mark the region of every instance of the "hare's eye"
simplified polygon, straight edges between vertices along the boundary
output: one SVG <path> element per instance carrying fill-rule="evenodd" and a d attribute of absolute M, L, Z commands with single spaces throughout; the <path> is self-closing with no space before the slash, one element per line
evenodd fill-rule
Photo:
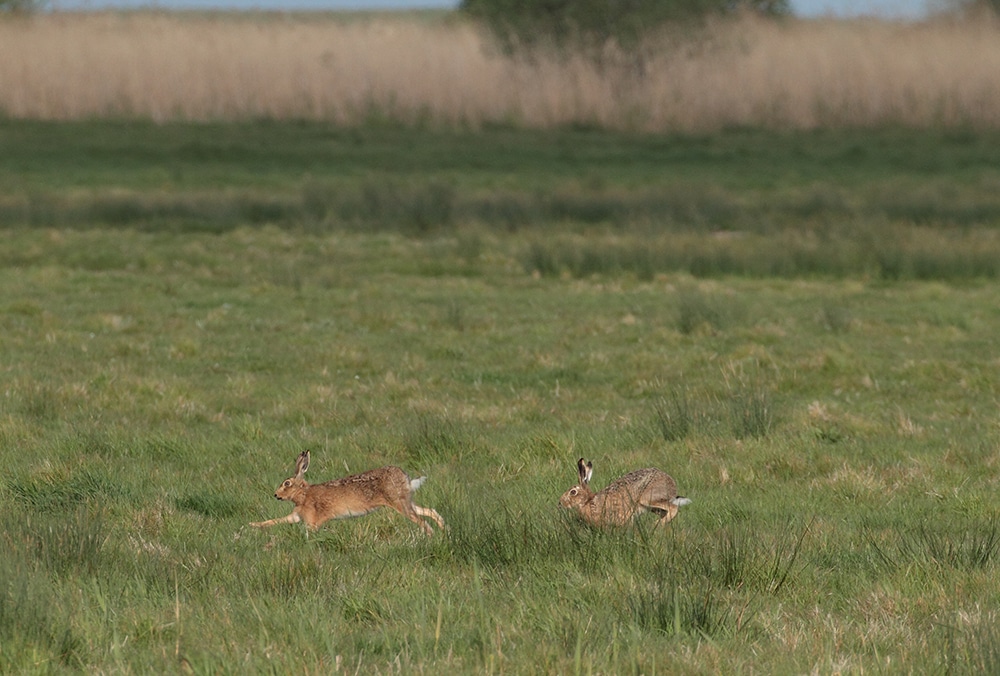
<path fill-rule="evenodd" d="M 285 487 L 289 487 L 291 485 L 291 481 L 290 480 L 285 480 L 283 483 L 284 488 Z"/>
<path fill-rule="evenodd" d="M 571 496 L 575 496 L 578 494 L 578 490 L 577 488 L 573 488 L 572 490 L 571 488 L 570 494 Z"/>

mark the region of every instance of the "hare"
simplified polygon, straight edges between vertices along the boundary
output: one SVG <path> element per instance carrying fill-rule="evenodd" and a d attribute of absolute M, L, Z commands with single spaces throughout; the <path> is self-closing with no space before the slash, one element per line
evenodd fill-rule
<path fill-rule="evenodd" d="M 646 468 L 633 471 L 619 478 L 597 493 L 592 492 L 589 486 L 592 473 L 592 463 L 580 458 L 578 462 L 579 483 L 564 493 L 559 500 L 561 507 L 575 510 L 584 521 L 596 526 L 623 526 L 631 522 L 637 514 L 649 511 L 659 514 L 658 525 L 671 521 L 678 513 L 680 507 L 691 503 L 689 499 L 678 496 L 674 478 L 657 468 Z"/>
<path fill-rule="evenodd" d="M 412 494 L 425 481 L 426 477 L 412 479 L 399 467 L 387 466 L 323 483 L 310 485 L 302 477 L 309 467 L 310 451 L 304 451 L 298 457 L 295 469 L 295 475 L 283 481 L 274 494 L 277 499 L 291 501 L 296 506 L 288 516 L 249 524 L 261 528 L 283 523 L 296 523 L 304 521 L 308 530 L 314 531 L 327 521 L 331 519 L 361 516 L 381 507 L 391 507 L 420 526 L 428 536 L 432 534 L 432 528 L 420 517 L 430 517 L 442 529 L 446 526 L 440 515 L 433 509 L 420 507 L 412 502 Z"/>

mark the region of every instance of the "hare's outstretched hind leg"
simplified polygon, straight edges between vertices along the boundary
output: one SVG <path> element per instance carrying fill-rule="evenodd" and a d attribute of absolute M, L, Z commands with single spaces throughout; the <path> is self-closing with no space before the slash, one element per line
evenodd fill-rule
<path fill-rule="evenodd" d="M 393 505 L 391 506 L 403 515 L 421 527 L 424 531 L 426 535 L 431 536 L 433 533 L 431 528 L 425 521 L 421 519 L 416 506 L 411 504 L 404 504 L 400 506 Z"/>
<path fill-rule="evenodd" d="M 413 504 L 412 506 L 414 511 L 421 517 L 428 517 L 434 520 L 440 529 L 445 529 L 445 524 L 441 516 L 432 508 L 426 508 Z"/>

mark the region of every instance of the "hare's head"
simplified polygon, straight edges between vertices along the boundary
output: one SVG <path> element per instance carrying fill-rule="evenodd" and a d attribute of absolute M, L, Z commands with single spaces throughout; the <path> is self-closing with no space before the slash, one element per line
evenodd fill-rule
<path fill-rule="evenodd" d="M 593 493 L 589 487 L 589 483 L 592 473 L 592 463 L 580 458 L 578 462 L 579 483 L 568 490 L 561 496 L 559 502 L 562 507 L 572 509 L 578 509 L 587 503 L 593 497 Z"/>
<path fill-rule="evenodd" d="M 279 500 L 287 500 L 294 501 L 295 496 L 299 494 L 309 486 L 303 477 L 309 465 L 310 457 L 309 451 L 304 451 L 299 456 L 296 463 L 296 471 L 295 475 L 284 480 L 275 492 L 275 497 Z"/>

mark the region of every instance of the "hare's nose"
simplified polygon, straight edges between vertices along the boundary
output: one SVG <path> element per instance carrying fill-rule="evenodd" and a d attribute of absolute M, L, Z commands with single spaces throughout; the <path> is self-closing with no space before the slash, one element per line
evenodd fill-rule
<path fill-rule="evenodd" d="M 274 496 L 276 499 L 281 500 L 280 496 L 276 493 L 275 492 Z"/>

